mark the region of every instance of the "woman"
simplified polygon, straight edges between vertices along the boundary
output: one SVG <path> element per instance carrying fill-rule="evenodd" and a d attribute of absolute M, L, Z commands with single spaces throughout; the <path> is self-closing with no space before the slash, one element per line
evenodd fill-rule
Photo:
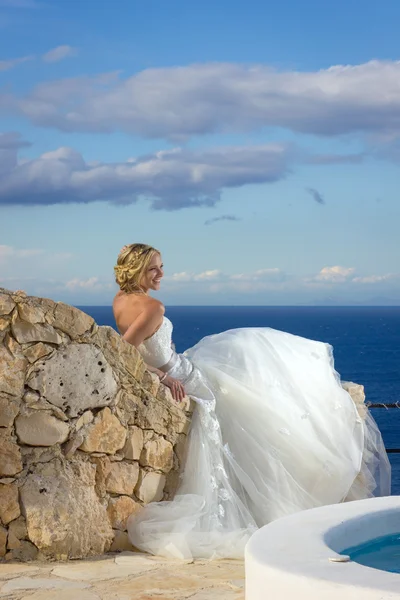
<path fill-rule="evenodd" d="M 138 515 L 130 518 L 128 528 L 131 541 L 139 549 L 158 555 L 183 558 L 241 558 L 248 538 L 257 528 L 281 516 L 317 506 L 390 493 L 390 468 L 379 430 L 370 415 L 362 422 L 350 396 L 342 388 L 334 366 L 330 345 L 267 328 L 238 329 L 207 337 L 182 355 L 176 354 L 172 344 L 172 324 L 164 314 L 164 305 L 149 296 L 149 290 L 159 290 L 164 267 L 159 251 L 144 244 L 130 244 L 121 251 L 115 268 L 116 280 L 120 288 L 113 305 L 117 325 L 125 340 L 137 347 L 149 367 L 171 391 L 177 401 L 187 394 L 197 401 L 188 442 L 188 451 L 178 491 L 173 501 L 148 504 Z"/>

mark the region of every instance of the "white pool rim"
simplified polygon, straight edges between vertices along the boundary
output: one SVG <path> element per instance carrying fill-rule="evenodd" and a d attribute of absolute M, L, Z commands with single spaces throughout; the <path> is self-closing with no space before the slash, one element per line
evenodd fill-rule
<path fill-rule="evenodd" d="M 246 585 L 246 600 L 394 600 L 400 599 L 400 575 L 364 566 L 354 562 L 333 562 L 344 549 L 360 544 L 375 538 L 400 532 L 400 495 L 351 502 L 304 511 L 275 521 L 257 531 L 248 542 L 245 553 Z"/>

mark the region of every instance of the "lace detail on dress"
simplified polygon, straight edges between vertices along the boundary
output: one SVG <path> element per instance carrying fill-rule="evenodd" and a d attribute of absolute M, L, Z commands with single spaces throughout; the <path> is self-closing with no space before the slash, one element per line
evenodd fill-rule
<path fill-rule="evenodd" d="M 244 545 L 257 526 L 248 508 L 239 497 L 232 486 L 235 478 L 229 477 L 227 470 L 229 463 L 234 462 L 234 457 L 227 444 L 223 443 L 220 424 L 215 411 L 216 407 L 216 398 L 212 389 L 199 369 L 183 354 L 174 354 L 170 361 L 169 375 L 181 381 L 185 387 L 186 393 L 194 399 L 197 405 L 194 417 L 193 428 L 198 430 L 198 425 L 202 432 L 202 441 L 206 448 L 207 461 L 210 466 L 209 493 L 206 499 L 202 510 L 203 514 L 196 526 L 200 531 L 209 532 L 210 528 L 221 537 L 221 546 L 219 550 L 215 549 L 215 556 L 226 556 L 227 548 L 223 546 L 229 538 L 229 544 L 234 543 L 239 544 L 238 551 L 243 553 Z M 182 487 L 178 490 L 178 494 L 193 494 L 195 490 L 185 486 L 184 480 Z M 204 528 L 204 520 L 209 524 Z M 180 479 L 184 479 L 184 470 Z"/>

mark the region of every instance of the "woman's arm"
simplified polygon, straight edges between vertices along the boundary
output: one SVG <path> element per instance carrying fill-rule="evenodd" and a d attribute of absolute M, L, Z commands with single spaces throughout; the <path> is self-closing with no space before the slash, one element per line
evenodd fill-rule
<path fill-rule="evenodd" d="M 151 366 L 146 363 L 145 362 L 147 370 L 151 372 L 157 374 L 160 379 L 164 377 L 165 373 L 166 372 L 161 371 L 161 370 Z"/>
<path fill-rule="evenodd" d="M 164 313 L 164 306 L 156 300 L 148 304 L 126 331 L 122 337 L 137 348 L 147 338 L 154 334 L 161 324 Z M 183 385 L 177 380 L 167 375 L 159 369 L 150 366 L 146 364 L 147 369 L 152 372 L 157 374 L 165 385 L 170 388 L 173 398 L 177 401 L 181 401 L 185 396 L 185 391 Z"/>
<path fill-rule="evenodd" d="M 164 372 L 159 369 L 152 367 L 146 364 L 146 368 L 150 371 L 158 375 L 162 383 L 170 389 L 174 400 L 179 401 L 183 400 L 186 394 L 182 383 L 168 375 L 168 374 Z"/>

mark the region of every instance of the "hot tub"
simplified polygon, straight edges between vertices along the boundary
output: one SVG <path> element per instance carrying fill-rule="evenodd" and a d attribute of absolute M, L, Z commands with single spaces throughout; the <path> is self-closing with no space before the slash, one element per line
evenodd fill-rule
<path fill-rule="evenodd" d="M 400 600 L 400 574 L 363 565 L 350 559 L 343 551 L 385 536 L 397 535 L 400 531 L 400 496 L 396 496 L 351 502 L 304 511 L 275 521 L 256 532 L 247 544 L 245 555 L 246 581 L 246 600 L 361 600 Z"/>

